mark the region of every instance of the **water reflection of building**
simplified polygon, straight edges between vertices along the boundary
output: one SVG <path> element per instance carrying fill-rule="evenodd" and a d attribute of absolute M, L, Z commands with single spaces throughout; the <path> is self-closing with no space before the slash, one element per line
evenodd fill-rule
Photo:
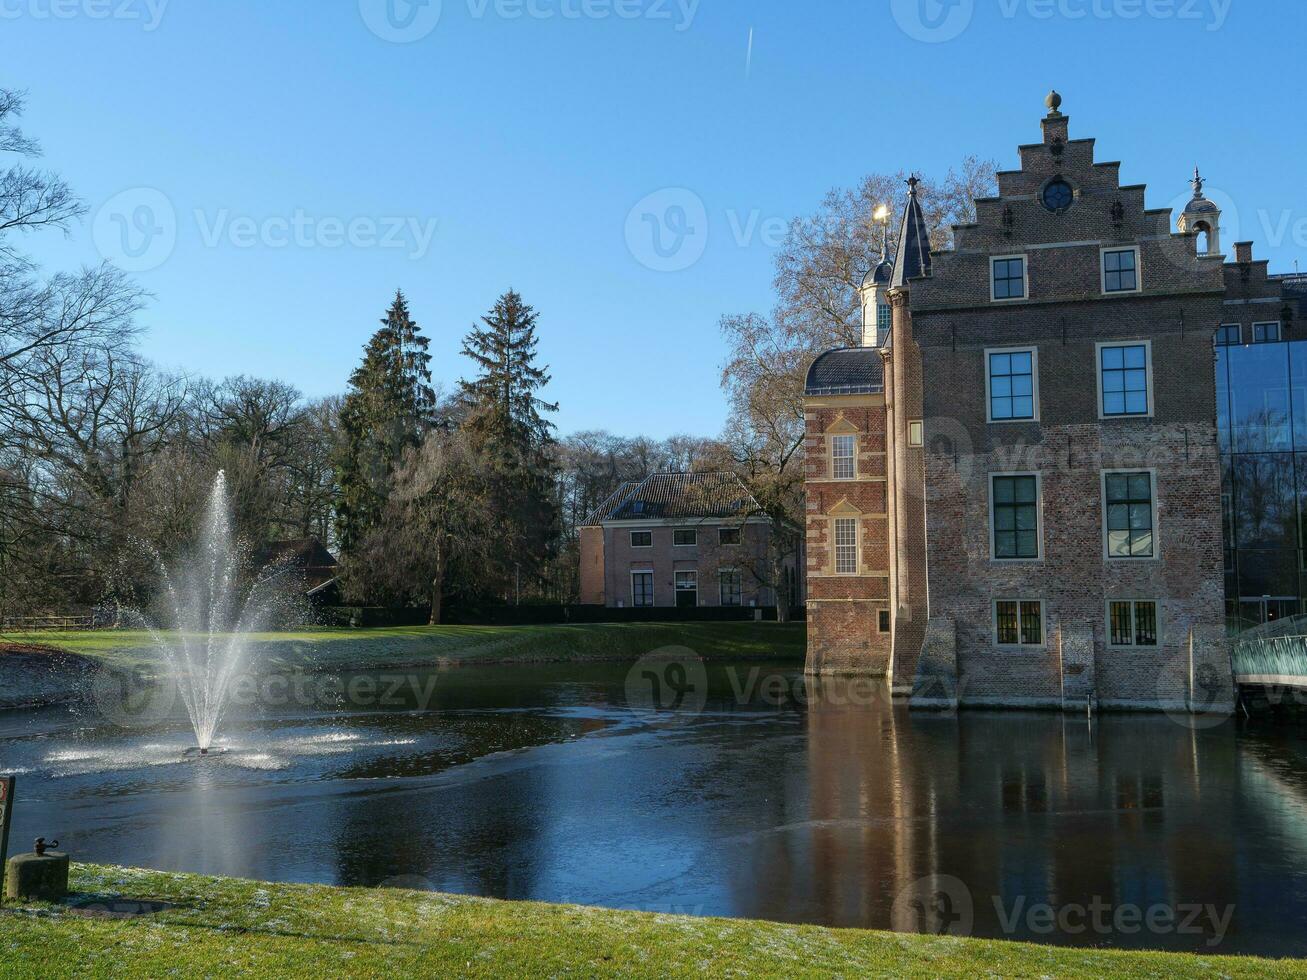
<path fill-rule="evenodd" d="M 1076 717 L 1035 713 L 965 712 L 952 717 L 917 714 L 885 697 L 871 710 L 838 679 L 821 680 L 808 710 L 807 785 L 793 784 L 797 793 L 783 834 L 758 854 L 772 880 L 759 889 L 756 867 L 744 873 L 739 898 L 744 914 L 849 927 L 902 928 L 894 904 L 904 890 L 931 876 L 962 882 L 974 913 L 974 935 L 1057 942 L 1203 950 L 1204 936 L 1149 933 L 1050 935 L 1034 932 L 1023 914 L 1008 929 L 1003 920 L 1036 904 L 1088 906 L 1097 899 L 1114 907 L 1238 903 L 1240 821 L 1228 778 L 1239 762 L 1239 746 L 1227 727 L 1197 732 L 1161 716 L 1108 717 L 1102 725 Z M 1246 941 L 1258 927 L 1235 910 L 1234 926 Z M 798 819 L 799 803 L 807 806 L 806 819 Z"/>

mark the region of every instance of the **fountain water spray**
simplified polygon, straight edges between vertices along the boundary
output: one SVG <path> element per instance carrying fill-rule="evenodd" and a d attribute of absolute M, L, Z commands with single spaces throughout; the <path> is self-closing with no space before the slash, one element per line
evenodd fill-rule
<path fill-rule="evenodd" d="M 250 636 L 265 626 L 273 605 L 269 587 L 276 575 L 261 575 L 242 596 L 239 554 L 233 541 L 225 475 L 221 470 L 215 479 L 203 523 L 199 552 L 194 560 L 171 571 L 155 553 L 173 623 L 166 627 L 142 622 L 171 669 L 194 730 L 199 756 L 208 755 L 230 697 L 232 685 L 249 651 Z"/>

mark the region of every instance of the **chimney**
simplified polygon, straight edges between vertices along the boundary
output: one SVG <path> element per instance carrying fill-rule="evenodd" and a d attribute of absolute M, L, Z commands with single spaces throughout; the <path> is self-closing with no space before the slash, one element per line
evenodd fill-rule
<path fill-rule="evenodd" d="M 1253 242 L 1249 241 L 1235 243 L 1235 256 L 1236 262 L 1242 264 L 1251 263 L 1253 260 Z"/>

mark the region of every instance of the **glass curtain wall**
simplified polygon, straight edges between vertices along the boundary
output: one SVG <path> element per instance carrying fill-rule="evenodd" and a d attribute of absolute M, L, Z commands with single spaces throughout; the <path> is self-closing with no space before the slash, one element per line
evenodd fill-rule
<path fill-rule="evenodd" d="M 1307 341 L 1217 347 L 1217 419 L 1223 470 L 1224 539 L 1227 622 L 1232 633 L 1305 610 L 1307 571 L 1304 567 L 1304 526 L 1307 515 Z"/>

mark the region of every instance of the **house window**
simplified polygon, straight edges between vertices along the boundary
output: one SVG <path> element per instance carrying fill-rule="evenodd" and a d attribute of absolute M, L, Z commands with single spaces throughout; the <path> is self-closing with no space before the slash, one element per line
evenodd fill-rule
<path fill-rule="evenodd" d="M 1150 414 L 1149 379 L 1149 349 L 1147 344 L 1100 345 L 1100 380 L 1102 413 L 1104 417 L 1146 415 Z"/>
<path fill-rule="evenodd" d="M 1155 556 L 1154 527 L 1154 498 L 1152 473 L 1145 472 L 1109 472 L 1104 474 L 1107 547 L 1108 558 L 1151 558 Z"/>
<path fill-rule="evenodd" d="M 1035 383 L 1035 369 L 1036 353 L 1033 349 L 987 352 L 987 363 L 990 421 L 1032 420 L 1036 418 Z"/>
<path fill-rule="evenodd" d="M 652 531 L 632 531 L 630 534 L 630 543 L 632 548 L 648 548 L 652 547 Z"/>
<path fill-rule="evenodd" d="M 738 546 L 741 542 L 741 529 L 737 527 L 725 528 L 719 528 L 719 545 L 724 546 Z"/>
<path fill-rule="evenodd" d="M 891 618 L 889 610 L 880 610 L 878 614 L 878 629 L 880 633 L 885 634 L 891 632 Z"/>
<path fill-rule="evenodd" d="M 1109 601 L 1108 611 L 1109 645 L 1116 647 L 1156 647 L 1158 643 L 1158 626 L 1157 603 L 1151 600 L 1141 601 Z"/>
<path fill-rule="evenodd" d="M 993 531 L 993 557 L 1000 560 L 1037 559 L 1040 555 L 1039 498 L 1039 479 L 1037 475 L 994 475 L 992 479 L 992 505 L 991 524 Z"/>
<path fill-rule="evenodd" d="M 856 455 L 857 437 L 853 435 L 838 435 L 831 438 L 833 478 L 839 480 L 851 480 L 856 478 Z"/>
<path fill-rule="evenodd" d="M 887 304 L 877 304 L 877 341 L 882 347 L 891 334 L 892 326 L 892 308 Z"/>
<path fill-rule="evenodd" d="M 736 607 L 742 605 L 742 573 L 736 569 L 724 569 L 719 572 L 720 603 L 723 606 Z"/>
<path fill-rule="evenodd" d="M 649 608 L 654 606 L 654 577 L 652 572 L 633 572 L 632 577 L 632 605 L 637 608 Z"/>
<path fill-rule="evenodd" d="M 676 571 L 675 579 L 676 604 L 678 608 L 693 608 L 698 606 L 697 571 Z"/>
<path fill-rule="evenodd" d="M 1017 299 L 1026 297 L 1025 256 L 995 258 L 991 260 L 992 278 L 992 299 L 997 300 Z"/>
<path fill-rule="evenodd" d="M 1139 257 L 1137 248 L 1105 250 L 1102 254 L 1103 292 L 1107 293 L 1132 292 L 1139 290 L 1139 278 L 1138 271 Z"/>
<path fill-rule="evenodd" d="M 908 428 L 908 441 L 909 447 L 915 448 L 919 448 L 923 446 L 924 438 L 924 433 L 923 422 L 919 420 L 909 421 Z"/>
<path fill-rule="evenodd" d="M 994 603 L 995 643 L 1001 646 L 1040 646 L 1044 645 L 1043 606 L 1042 600 L 999 600 Z"/>
<path fill-rule="evenodd" d="M 850 518 L 839 518 L 834 521 L 834 532 L 835 573 L 842 575 L 855 575 L 858 571 L 858 520 Z"/>
<path fill-rule="evenodd" d="M 1216 333 L 1216 337 L 1215 342 L 1217 346 L 1235 346 L 1240 345 L 1242 341 L 1241 332 L 1241 326 L 1238 324 L 1227 324 L 1219 327 Z"/>
<path fill-rule="evenodd" d="M 1267 343 L 1280 341 L 1281 337 L 1281 325 L 1278 321 L 1276 322 L 1253 323 L 1253 337 L 1254 343 Z"/>
<path fill-rule="evenodd" d="M 673 531 L 673 545 L 676 547 L 693 547 L 697 546 L 697 530 L 692 529 L 686 530 L 677 529 Z"/>

